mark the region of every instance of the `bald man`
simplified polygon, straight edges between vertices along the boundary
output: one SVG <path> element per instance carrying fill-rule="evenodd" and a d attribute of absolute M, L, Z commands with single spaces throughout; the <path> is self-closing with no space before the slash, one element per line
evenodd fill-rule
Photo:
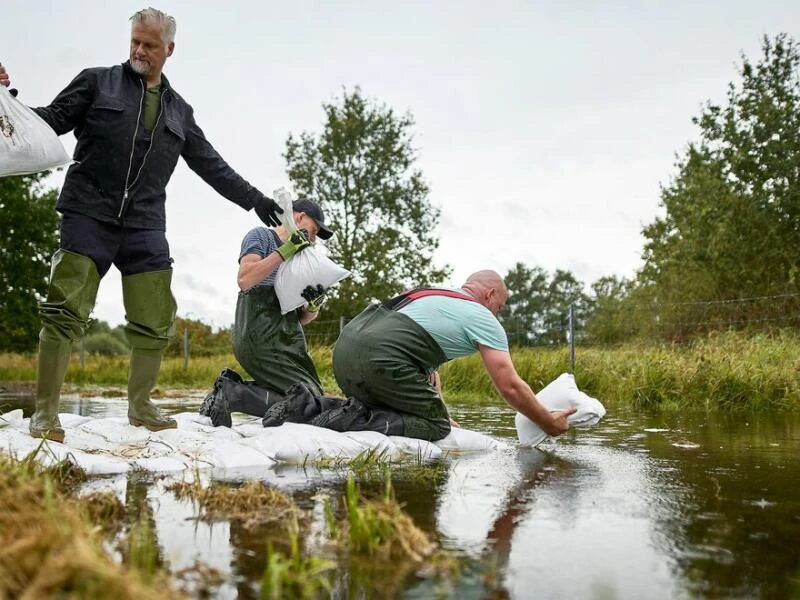
<path fill-rule="evenodd" d="M 345 429 L 378 431 L 388 435 L 400 435 L 434 441 L 445 437 L 450 431 L 450 419 L 446 408 L 431 379 L 431 374 L 444 362 L 478 352 L 497 390 L 510 406 L 536 423 L 552 437 L 568 431 L 567 417 L 576 409 L 550 412 L 539 402 L 531 388 L 517 373 L 510 357 L 507 337 L 497 318 L 509 295 L 501 276 L 493 271 L 484 270 L 472 274 L 459 289 L 420 288 L 406 292 L 383 304 L 372 304 L 343 328 L 333 352 L 333 369 L 337 383 L 348 397 L 356 400 L 358 417 L 354 420 L 335 415 L 313 423 L 337 429 L 337 421 L 346 421 Z"/>

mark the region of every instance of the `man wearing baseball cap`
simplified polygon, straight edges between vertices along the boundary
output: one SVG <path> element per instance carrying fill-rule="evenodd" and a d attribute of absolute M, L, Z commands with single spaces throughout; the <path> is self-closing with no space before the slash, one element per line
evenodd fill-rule
<path fill-rule="evenodd" d="M 301 383 L 318 396 L 323 395 L 322 384 L 309 354 L 302 326 L 315 320 L 326 298 L 326 290 L 320 285 L 309 285 L 302 294 L 307 302 L 305 306 L 283 315 L 275 290 L 276 273 L 279 265 L 319 239 L 328 240 L 334 233 L 326 226 L 324 212 L 316 202 L 306 197 L 293 201 L 293 218 L 298 230 L 291 234 L 284 226 L 254 228 L 244 236 L 239 257 L 238 283 L 240 288 L 232 337 L 234 356 L 254 381 L 245 381 L 232 369 L 223 369 L 200 410 L 201 414 L 211 417 L 215 426 L 231 426 L 231 411 L 263 415 L 269 406 L 282 399 L 284 391 L 294 384 Z"/>

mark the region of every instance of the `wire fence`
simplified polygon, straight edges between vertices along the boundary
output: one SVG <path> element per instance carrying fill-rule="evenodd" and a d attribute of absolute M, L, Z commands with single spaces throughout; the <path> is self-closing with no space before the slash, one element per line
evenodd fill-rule
<path fill-rule="evenodd" d="M 685 302 L 651 302 L 646 305 L 610 308 L 596 307 L 590 314 L 580 314 L 573 305 L 561 310 L 549 311 L 547 319 L 537 315 L 532 315 L 527 326 L 520 319 L 502 323 L 512 346 L 533 347 L 569 347 L 571 359 L 576 346 L 597 346 L 612 345 L 631 340 L 657 342 L 682 342 L 711 331 L 742 330 L 758 332 L 789 328 L 800 330 L 800 294 L 778 294 L 743 298 Z M 171 344 L 168 354 L 183 357 L 187 369 L 191 356 L 205 356 L 230 349 L 230 330 L 216 336 L 211 346 L 193 338 L 188 329 L 179 329 L 177 337 Z M 304 329 L 310 345 L 333 345 L 349 318 L 342 317 L 334 319 L 317 319 Z M 83 339 L 80 344 L 81 358 L 84 354 Z"/>
<path fill-rule="evenodd" d="M 779 294 L 743 298 L 684 302 L 651 302 L 644 306 L 627 307 L 614 311 L 596 310 L 589 315 L 578 315 L 572 306 L 544 322 L 535 314 L 531 319 L 532 325 L 526 326 L 518 320 L 502 323 L 510 341 L 516 345 L 535 347 L 564 345 L 572 339 L 578 344 L 602 344 L 634 338 L 655 341 L 679 341 L 709 332 L 735 329 L 761 331 L 782 328 L 800 328 L 800 294 Z M 334 343 L 347 318 L 326 320 L 319 319 L 306 328 L 306 335 L 310 343 Z"/>

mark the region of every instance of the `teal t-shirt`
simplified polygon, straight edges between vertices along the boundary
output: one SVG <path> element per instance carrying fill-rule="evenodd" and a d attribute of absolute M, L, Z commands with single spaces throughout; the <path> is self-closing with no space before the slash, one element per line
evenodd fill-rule
<path fill-rule="evenodd" d="M 425 329 L 439 345 L 448 359 L 453 359 L 471 354 L 477 351 L 477 343 L 497 350 L 508 351 L 508 343 L 506 334 L 496 317 L 485 307 L 476 302 L 443 296 L 426 296 L 413 301 L 398 311 L 412 319 Z M 460 293 L 465 293 L 463 289 L 456 288 Z"/>

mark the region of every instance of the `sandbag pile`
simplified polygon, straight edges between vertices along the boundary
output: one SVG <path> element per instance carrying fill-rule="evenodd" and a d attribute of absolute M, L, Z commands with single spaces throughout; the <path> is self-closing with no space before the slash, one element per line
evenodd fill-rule
<path fill-rule="evenodd" d="M 212 426 L 209 417 L 187 412 L 174 415 L 178 428 L 154 432 L 129 425 L 126 417 L 95 418 L 66 413 L 59 415 L 65 434 L 65 443 L 45 442 L 31 437 L 21 409 L 0 415 L 0 450 L 21 459 L 41 447 L 36 458 L 46 466 L 67 459 L 94 475 L 124 473 L 132 469 L 154 472 L 169 472 L 207 468 L 228 469 L 246 469 L 285 463 L 297 464 L 327 458 L 348 460 L 371 449 L 393 459 L 405 456 L 426 461 L 440 458 L 444 452 L 470 452 L 491 450 L 499 447 L 500 442 L 479 432 L 456 428 L 444 439 L 434 443 L 400 436 L 388 436 L 375 432 L 339 432 L 304 424 L 286 423 L 278 427 L 264 428 L 259 418 L 233 424 L 232 428 Z"/>

